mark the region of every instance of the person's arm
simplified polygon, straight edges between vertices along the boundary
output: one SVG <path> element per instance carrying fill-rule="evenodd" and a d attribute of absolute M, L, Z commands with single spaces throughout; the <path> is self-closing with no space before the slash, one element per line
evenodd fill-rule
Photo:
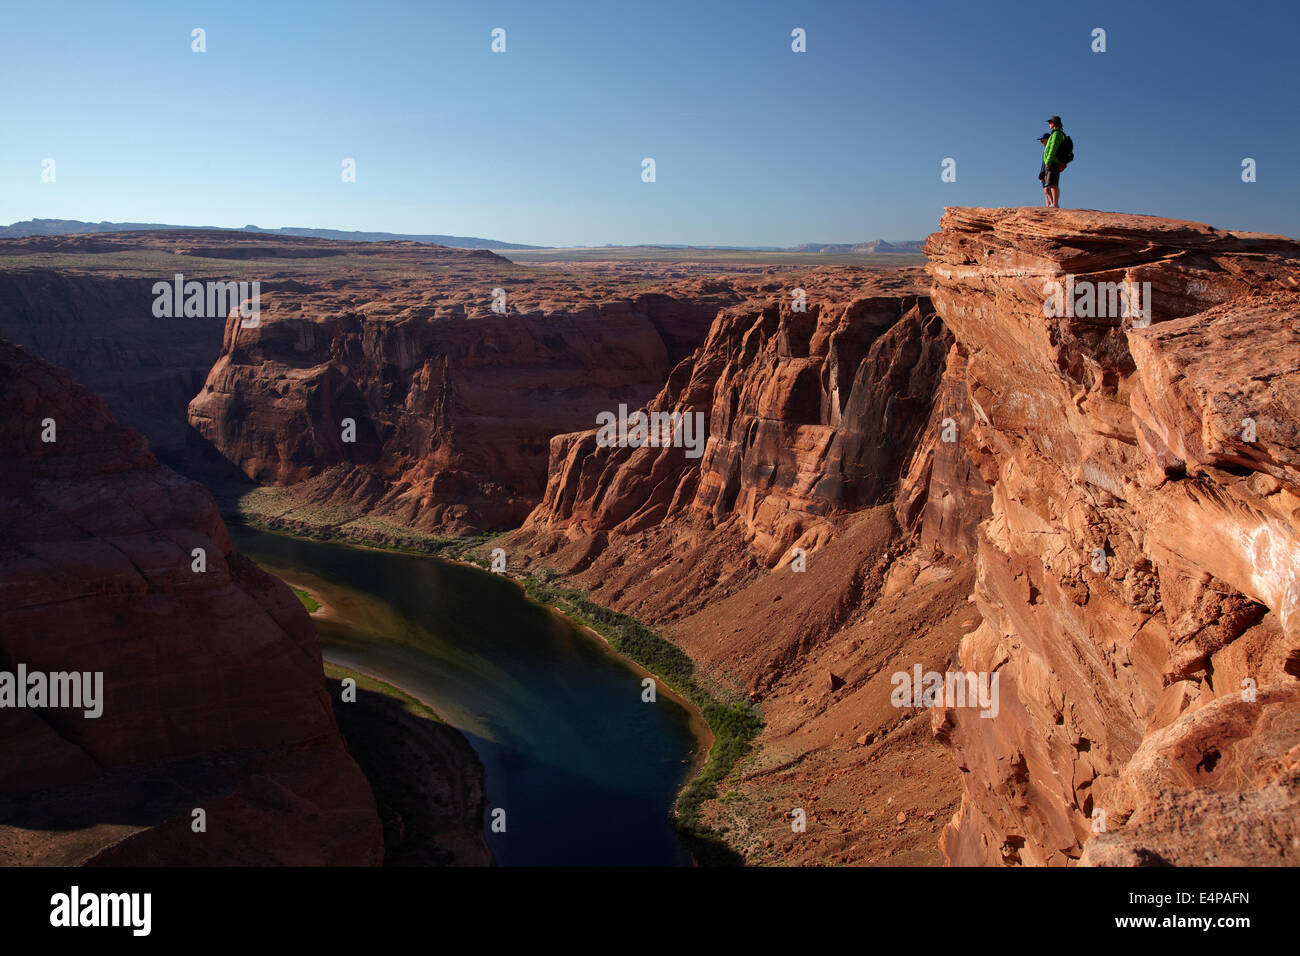
<path fill-rule="evenodd" d="M 1050 135 L 1044 149 L 1043 161 L 1046 166 L 1050 170 L 1058 155 L 1063 134 L 1058 130 L 1054 130 Z"/>

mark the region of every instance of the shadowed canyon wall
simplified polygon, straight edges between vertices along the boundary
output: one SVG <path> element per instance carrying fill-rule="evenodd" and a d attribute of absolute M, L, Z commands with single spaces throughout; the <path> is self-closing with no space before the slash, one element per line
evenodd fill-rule
<path fill-rule="evenodd" d="M 172 463 L 182 455 L 187 443 L 186 409 L 219 355 L 224 320 L 155 319 L 152 312 L 154 279 L 111 275 L 69 274 L 53 269 L 0 270 L 0 335 L 54 364 L 105 401 L 121 425 L 145 433 L 155 454 Z"/>
<path fill-rule="evenodd" d="M 0 456 L 0 668 L 8 672 L 102 672 L 101 715 L 89 718 L 81 707 L 0 708 L 0 844 L 4 863 L 233 864 L 376 864 L 382 859 L 382 837 L 373 797 L 334 724 L 313 628 L 301 604 L 285 585 L 235 553 L 209 492 L 157 463 L 143 437 L 116 425 L 102 401 L 49 365 L 0 340 Z M 190 828 L 195 807 L 206 812 L 206 832 Z"/>

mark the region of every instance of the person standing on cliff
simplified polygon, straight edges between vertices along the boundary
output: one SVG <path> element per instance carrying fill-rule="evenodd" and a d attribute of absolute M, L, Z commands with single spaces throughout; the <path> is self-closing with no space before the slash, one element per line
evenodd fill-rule
<path fill-rule="evenodd" d="M 1042 186 L 1046 206 L 1052 205 L 1047 179 L 1046 163 L 1040 163 L 1040 171 L 1037 178 Z M 1046 143 L 1049 137 L 1049 133 L 1044 133 L 1038 139 L 1040 146 L 1045 148 Z"/>
<path fill-rule="evenodd" d="M 1043 161 L 1046 177 L 1044 183 L 1048 207 L 1059 208 L 1059 176 L 1066 166 L 1061 160 L 1065 138 L 1061 118 L 1053 115 L 1047 121 L 1050 128 L 1043 152 Z"/>

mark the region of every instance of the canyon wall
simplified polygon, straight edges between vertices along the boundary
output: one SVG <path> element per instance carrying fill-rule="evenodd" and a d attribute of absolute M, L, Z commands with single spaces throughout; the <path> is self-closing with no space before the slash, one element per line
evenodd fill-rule
<path fill-rule="evenodd" d="M 282 493 L 292 522 L 370 534 L 370 522 L 427 532 L 478 532 L 523 523 L 486 547 L 506 547 L 511 570 L 548 568 L 606 604 L 655 625 L 700 664 L 710 682 L 761 703 L 767 725 L 758 756 L 706 812 L 753 862 L 941 862 L 970 865 L 1296 862 L 1300 853 L 1300 245 L 1280 237 L 1220 231 L 1195 223 L 1069 209 L 950 209 L 927 244 L 928 273 L 846 268 L 741 278 L 560 275 L 521 268 L 489 253 L 214 235 L 166 238 L 167 275 L 180 262 L 243 263 L 266 278 L 259 325 L 244 329 L 237 315 L 195 337 L 191 362 L 151 353 L 124 331 L 101 353 L 87 347 L 85 319 L 138 311 L 140 275 L 110 289 L 100 279 L 32 271 L 0 278 L 3 319 L 45 352 L 61 352 L 145 428 L 175 442 L 177 399 L 202 350 L 218 353 L 188 411 L 189 449 Z M 188 635 L 170 616 L 224 589 L 204 628 L 226 627 L 229 606 L 270 618 L 270 643 L 247 658 L 312 670 L 296 602 L 231 551 L 206 494 L 157 465 L 98 405 L 75 423 L 81 397 L 54 403 L 74 423 L 66 453 L 38 445 L 44 392 L 71 395 L 67 382 L 18 353 L 5 353 L 12 395 L 30 395 L 8 423 L 13 455 L 35 457 L 7 479 L 6 575 L 46 598 L 5 604 L 5 655 L 36 653 L 34 637 L 59 633 L 52 596 L 58 587 L 97 609 L 143 608 Z M 338 766 L 336 799 L 358 813 L 354 774 L 327 715 L 318 719 L 319 663 L 308 677 L 278 680 L 295 716 L 259 743 L 260 718 L 197 714 L 161 731 L 162 707 L 138 711 L 144 733 L 37 722 L 5 730 L 44 792 L 100 779 L 106 808 L 139 776 L 113 769 L 197 760 L 196 781 L 216 774 L 210 754 L 322 750 Z M 890 676 L 919 665 L 998 675 L 1001 706 L 988 718 L 971 708 L 894 707 Z M 594 423 L 616 410 L 699 416 L 707 435 L 699 458 L 681 446 L 602 447 Z M 124 822 L 106 810 L 114 838 L 181 824 L 179 803 Z M 190 540 L 211 542 L 210 575 L 199 586 L 178 563 Z M 32 802 L 6 804 L 17 833 L 40 829 Z M 111 842 L 41 850 L 42 859 L 92 857 Z M 1137 315 L 1120 314 L 1117 282 L 1144 289 Z M 239 755 L 214 780 L 265 779 Z M 807 837 L 793 838 L 789 806 L 815 807 Z M 1047 309 L 1052 283 L 1092 297 Z M 279 712 L 276 693 L 237 712 Z M 494 289 L 508 292 L 506 314 L 492 310 Z"/>
<path fill-rule="evenodd" d="M 782 801 L 820 801 L 818 842 L 835 859 L 881 861 L 911 824 L 880 828 L 874 797 L 944 805 L 945 776 L 912 732 L 916 715 L 955 759 L 961 798 L 938 840 L 945 861 L 960 865 L 1280 863 L 1300 860 L 1300 489 L 1297 485 L 1300 245 L 1282 237 L 1227 232 L 1192 223 L 1088 211 L 951 209 L 927 244 L 929 283 L 883 290 L 862 277 L 848 294 L 810 296 L 807 314 L 776 301 L 742 303 L 721 313 L 700 350 L 676 367 L 647 411 L 703 412 L 709 439 L 699 460 L 677 447 L 600 447 L 593 429 L 554 437 L 546 495 L 521 530 L 500 540 L 516 565 L 560 570 L 605 603 L 659 626 L 716 680 L 761 702 L 767 723 L 757 764 L 735 782 L 758 807 L 713 806 L 751 861 L 804 861 L 808 845 L 783 834 Z M 912 666 L 999 676 L 997 715 L 964 706 L 891 710 L 889 676 Z M 892 783 L 883 773 L 928 768 L 932 786 Z M 807 574 L 790 567 L 794 547 L 806 550 Z M 1126 315 L 1120 290 L 1138 290 Z"/>
<path fill-rule="evenodd" d="M 235 552 L 209 492 L 158 463 L 140 434 L 118 427 L 102 401 L 72 382 L 67 375 L 0 339 L 0 457 L 0 671 L 102 673 L 101 715 L 90 718 L 82 707 L 0 707 L 0 861 L 9 864 L 376 864 L 383 858 L 382 836 L 373 796 L 335 726 L 315 635 L 303 606 L 286 586 Z M 204 832 L 192 828 L 194 809 L 207 813 Z"/>
<path fill-rule="evenodd" d="M 652 291 L 600 302 L 542 303 L 524 312 L 493 313 L 488 295 L 467 307 L 464 301 L 405 308 L 400 296 L 376 291 L 344 302 L 275 294 L 264 296 L 259 327 L 243 329 L 237 316 L 228 321 L 221 355 L 189 408 L 189 423 L 210 449 L 256 483 L 290 489 L 320 524 L 335 524 L 351 516 L 382 517 L 406 529 L 468 533 L 520 524 L 545 492 L 547 446 L 552 435 L 594 422 L 599 412 L 643 404 L 662 384 L 674 364 L 700 341 L 718 307 L 737 298 L 727 286 L 706 292 L 698 282 L 686 298 Z M 344 436 L 345 418 L 355 423 L 355 435 Z"/>
<path fill-rule="evenodd" d="M 673 370 L 664 388 L 644 407 L 647 414 L 694 416 L 703 424 L 700 446 L 692 457 L 682 440 L 608 447 L 593 429 L 555 436 L 552 440 L 546 494 L 525 525 L 525 531 L 562 533 L 570 540 L 627 535 L 682 518 L 709 530 L 733 523 L 764 568 L 789 560 L 791 547 L 811 547 L 828 536 L 830 516 L 876 504 L 890 495 L 916 436 L 928 421 L 934 391 L 950 341 L 925 296 L 917 294 L 914 274 L 858 276 L 850 294 L 834 280 L 824 288 L 806 278 L 807 311 L 796 311 L 789 297 L 751 300 L 720 312 L 701 347 Z"/>
<path fill-rule="evenodd" d="M 0 335 L 67 372 L 71 377 L 103 399 L 122 426 L 144 433 L 154 453 L 170 463 L 179 460 L 187 446 L 186 410 L 220 353 L 224 320 L 158 319 L 153 316 L 153 279 L 134 276 L 68 273 L 57 269 L 31 268 L 0 270 Z M 11 251 L 15 243 L 0 243 L 0 254 Z"/>
<path fill-rule="evenodd" d="M 719 308 L 743 299 L 734 277 L 698 276 L 687 266 L 650 275 L 633 266 L 599 265 L 566 269 L 520 266 L 490 252 L 403 242 L 364 243 L 207 230 L 0 239 L 0 333 L 62 369 L 106 401 L 120 422 L 145 434 L 156 456 L 186 474 L 209 482 L 225 500 L 262 485 L 270 517 L 301 526 L 336 527 L 354 518 L 358 527 L 466 532 L 519 524 L 543 494 L 550 436 L 593 423 L 598 412 L 644 403 L 661 385 L 672 367 L 699 345 Z M 237 313 L 157 315 L 156 283 L 169 288 L 178 274 L 185 283 L 242 282 L 259 293 L 259 321 L 246 329 Z M 343 419 L 355 421 L 355 434 L 344 435 Z"/>
<path fill-rule="evenodd" d="M 1300 861 L 1300 660 L 1300 488 L 1296 466 L 1300 435 L 1300 244 L 1280 237 L 1225 232 L 1194 223 L 1075 210 L 949 209 L 926 246 L 934 305 L 958 343 L 949 371 L 962 379 L 972 415 L 960 423 L 959 445 L 974 469 L 932 466 L 923 498 L 960 500 L 991 491 L 991 515 L 979 525 L 973 544 L 980 625 L 960 642 L 959 669 L 1000 674 L 1001 708 L 991 720 L 966 707 L 936 710 L 933 730 L 952 747 L 964 782 L 963 803 L 942 838 L 944 855 L 954 864 L 1273 863 Z M 968 535 L 951 536 L 944 513 L 919 508 L 924 533 L 941 546 L 970 551 Z M 1121 315 L 1103 282 L 1146 283 L 1138 314 Z M 1052 281 L 1094 297 L 1064 311 L 1049 303 Z"/>
<path fill-rule="evenodd" d="M 261 293 L 304 294 L 317 287 L 338 288 L 340 274 L 352 274 L 358 286 L 396 284 L 422 269 L 459 278 L 486 267 L 510 265 L 492 254 L 402 243 L 361 244 L 318 239 L 263 236 L 229 231 L 180 229 L 87 235 L 38 236 L 0 240 L 0 335 L 60 368 L 107 403 L 117 422 L 148 437 L 152 452 L 171 465 L 188 466 L 189 429 L 186 410 L 221 353 L 226 313 L 206 315 L 206 289 L 202 316 L 155 309 L 158 282 L 170 290 L 177 275 L 185 282 L 233 281 L 256 282 Z"/>

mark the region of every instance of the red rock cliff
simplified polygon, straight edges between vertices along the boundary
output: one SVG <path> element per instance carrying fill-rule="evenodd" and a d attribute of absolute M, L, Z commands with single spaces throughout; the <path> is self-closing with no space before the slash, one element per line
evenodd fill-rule
<path fill-rule="evenodd" d="M 701 415 L 707 437 L 700 456 L 691 458 L 680 441 L 669 447 L 600 447 L 595 429 L 552 438 L 550 473 L 544 500 L 527 522 L 527 530 L 563 531 L 571 540 L 599 533 L 630 534 L 682 517 L 711 528 L 734 523 L 766 568 L 784 561 L 793 546 L 813 547 L 830 533 L 829 516 L 877 503 L 890 495 L 916 436 L 928 421 L 936 382 L 950 341 L 925 297 L 915 294 L 913 276 L 859 276 L 851 291 L 835 286 L 821 290 L 809 281 L 807 312 L 794 311 L 791 299 L 750 301 L 720 312 L 702 346 L 675 369 L 646 411 Z"/>
<path fill-rule="evenodd" d="M 964 799 L 942 839 L 945 856 L 956 864 L 1173 863 L 1300 863 L 1300 471 L 1300 244 L 1280 237 L 1225 232 L 1194 223 L 1085 211 L 1021 209 L 949 209 L 926 246 L 935 307 L 958 341 L 951 376 L 959 376 L 972 414 L 959 427 L 962 450 L 979 474 L 933 468 L 923 497 L 965 497 L 991 486 L 991 515 L 974 532 L 977 604 L 984 622 L 961 641 L 960 668 L 1000 673 L 1001 706 L 996 719 L 959 708 L 935 713 L 935 730 L 952 748 L 963 776 Z M 1143 316 L 1103 314 L 1080 299 L 1070 314 L 1045 315 L 1045 297 L 1069 276 L 1081 296 L 1095 283 L 1150 283 Z"/>
<path fill-rule="evenodd" d="M 482 293 L 471 300 L 468 284 L 454 301 L 412 301 L 409 292 L 349 286 L 350 297 L 265 295 L 258 328 L 240 328 L 238 316 L 229 320 L 222 354 L 189 409 L 190 424 L 213 449 L 256 482 L 293 488 L 296 496 L 321 508 L 387 518 L 404 528 L 468 532 L 520 524 L 545 491 L 547 446 L 552 435 L 595 422 L 597 413 L 623 403 L 639 406 L 660 387 L 673 365 L 699 342 L 718 307 L 737 298 L 727 286 L 708 290 L 698 281 L 687 298 L 651 292 L 603 301 L 559 303 L 538 298 L 512 299 L 509 314 L 494 314 L 489 306 L 492 276 L 468 280 Z M 343 441 L 343 419 L 355 421 L 355 442 Z"/>
<path fill-rule="evenodd" d="M 704 411 L 710 439 L 702 459 L 688 460 L 680 448 L 599 448 L 593 430 L 555 437 L 546 497 L 521 532 L 504 539 L 513 563 L 539 562 L 568 573 L 605 603 L 658 624 L 712 675 L 761 699 L 769 722 L 757 770 L 741 779 L 759 805 L 780 805 L 777 770 L 835 821 L 890 785 L 877 756 L 925 767 L 925 748 L 906 742 L 910 712 L 890 709 L 888 674 L 913 665 L 999 675 L 997 716 L 962 707 L 924 712 L 936 738 L 952 750 L 961 779 L 961 801 L 940 841 L 951 864 L 1267 863 L 1300 861 L 1300 504 L 1297 465 L 1300 443 L 1300 245 L 1286 238 L 1218 231 L 1198 224 L 1085 211 L 952 209 L 928 244 L 931 299 L 895 288 L 892 300 L 865 285 L 804 315 L 774 303 L 741 304 L 719 315 L 702 349 L 675 369 L 649 410 Z M 779 821 L 718 807 L 719 819 L 787 843 Z M 906 551 L 869 505 L 884 501 L 918 550 Z M 783 565 L 794 544 L 809 549 L 809 574 L 789 575 Z M 973 620 L 942 586 L 966 586 L 973 569 Z M 1070 311 L 1044 308 L 1051 281 L 1072 292 Z M 1120 315 L 1118 283 L 1137 283 L 1133 314 Z M 772 860 L 766 848 L 741 846 L 752 860 Z M 806 846 L 787 844 L 775 858 L 794 859 Z M 893 791 L 900 800 L 918 800 L 919 786 Z M 838 742 L 863 732 L 855 751 Z"/>

